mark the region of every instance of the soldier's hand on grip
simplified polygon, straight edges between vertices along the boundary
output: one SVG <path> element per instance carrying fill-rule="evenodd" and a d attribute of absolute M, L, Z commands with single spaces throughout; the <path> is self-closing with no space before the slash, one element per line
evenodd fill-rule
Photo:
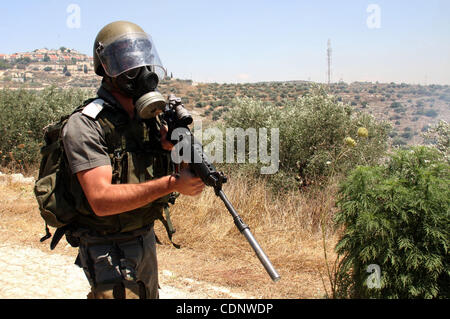
<path fill-rule="evenodd" d="M 175 187 L 176 191 L 182 194 L 191 196 L 195 196 L 200 194 L 203 190 L 205 186 L 202 180 L 191 172 L 189 168 L 186 168 L 181 170 L 176 179 L 175 183 Z"/>

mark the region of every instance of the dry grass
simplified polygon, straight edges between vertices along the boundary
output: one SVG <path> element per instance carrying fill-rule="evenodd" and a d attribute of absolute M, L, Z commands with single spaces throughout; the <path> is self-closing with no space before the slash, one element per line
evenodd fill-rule
<path fill-rule="evenodd" d="M 320 298 L 325 296 L 321 273 L 327 285 L 323 235 L 321 225 L 325 225 L 325 246 L 327 250 L 329 263 L 336 259 L 332 249 L 337 239 L 330 229 L 330 218 L 333 212 L 333 187 L 304 193 L 294 192 L 278 195 L 271 194 L 270 189 L 263 180 L 250 180 L 244 176 L 236 175 L 224 186 L 224 191 L 245 222 L 249 225 L 252 232 L 282 277 L 282 281 L 276 284 L 272 283 L 257 259 L 248 243 L 235 226 L 231 216 L 220 199 L 216 197 L 212 189 L 207 189 L 198 197 L 180 197 L 172 210 L 172 220 L 177 230 L 173 240 L 183 247 L 204 253 L 224 262 L 224 268 L 218 267 L 213 270 L 206 265 L 197 270 L 210 280 L 221 282 L 226 281 L 227 285 L 244 286 L 261 285 L 260 294 L 269 298 Z"/>
<path fill-rule="evenodd" d="M 158 247 L 160 268 L 170 270 L 187 277 L 237 289 L 251 296 L 262 298 L 323 298 L 329 286 L 324 255 L 321 221 L 328 225 L 332 212 L 333 188 L 305 193 L 293 192 L 276 196 L 268 191 L 269 187 L 262 180 L 248 180 L 245 176 L 233 175 L 230 181 L 224 185 L 224 191 L 252 232 L 282 277 L 281 281 L 277 283 L 272 282 L 244 237 L 238 231 L 231 216 L 220 199 L 216 197 L 212 189 L 207 189 L 197 197 L 180 196 L 172 210 L 172 220 L 177 231 L 173 240 L 182 247 L 179 251 L 171 246 L 165 236 L 165 231 L 158 221 L 155 226 L 158 236 L 165 245 Z M 0 181 L 0 217 L 2 221 L 0 228 L 0 241 L 11 241 L 50 252 L 48 246 L 49 242 L 40 243 L 39 238 L 44 235 L 43 222 L 39 215 L 31 184 L 18 184 L 2 177 Z M 333 249 L 337 237 L 326 226 L 325 239 L 329 263 L 333 263 L 335 256 Z M 69 247 L 62 241 L 54 252 L 76 256 L 76 250 Z"/>

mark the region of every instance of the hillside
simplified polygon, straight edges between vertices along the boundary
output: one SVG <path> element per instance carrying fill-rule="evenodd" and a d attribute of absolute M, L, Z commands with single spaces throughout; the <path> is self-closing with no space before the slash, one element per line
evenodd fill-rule
<path fill-rule="evenodd" d="M 378 118 L 391 122 L 393 129 L 391 136 L 394 145 L 417 144 L 422 142 L 421 133 L 441 119 L 450 121 L 450 85 L 414 85 L 410 84 L 358 82 L 350 83 L 332 83 L 328 90 L 342 102 L 351 104 L 357 110 L 367 112 Z M 19 53 L 7 56 L 0 54 L 0 87 L 15 89 L 19 88 L 40 89 L 52 85 L 65 89 L 74 88 L 85 88 L 95 90 L 102 80 L 93 71 L 92 57 L 81 54 L 75 50 L 63 48 L 56 50 L 39 49 L 29 53 Z M 158 87 L 165 96 L 172 92 L 183 98 L 185 104 L 194 114 L 213 121 L 219 120 L 227 112 L 235 97 L 248 97 L 274 103 L 281 107 L 285 101 L 295 99 L 309 91 L 311 83 L 303 81 L 225 84 L 213 83 L 196 83 L 191 80 L 183 80 L 167 78 Z"/>
<path fill-rule="evenodd" d="M 63 88 L 80 87 L 92 87 L 97 85 L 98 81 L 97 77 L 93 71 L 93 58 L 72 49 L 62 47 L 59 49 L 37 49 L 32 52 L 16 53 L 10 55 L 0 54 L 0 87 L 11 88 L 16 88 L 21 87 L 39 89 L 51 85 L 56 85 Z"/>
<path fill-rule="evenodd" d="M 416 144 L 422 141 L 420 133 L 426 131 L 428 127 L 435 124 L 441 119 L 448 121 L 450 117 L 450 86 L 434 85 L 427 86 L 389 83 L 389 84 L 355 82 L 350 84 L 344 83 L 331 84 L 328 90 L 342 102 L 351 104 L 356 110 L 367 112 L 379 119 L 386 120 L 392 123 L 393 129 L 391 136 L 395 145 Z M 209 119 L 219 120 L 232 104 L 232 99 L 236 97 L 248 97 L 274 103 L 281 107 L 284 101 L 294 99 L 308 92 L 311 83 L 299 81 L 291 82 L 246 83 L 240 84 L 196 83 L 188 81 L 171 81 L 162 83 L 160 87 L 162 92 L 172 92 L 181 96 L 187 105 L 196 110 Z"/>

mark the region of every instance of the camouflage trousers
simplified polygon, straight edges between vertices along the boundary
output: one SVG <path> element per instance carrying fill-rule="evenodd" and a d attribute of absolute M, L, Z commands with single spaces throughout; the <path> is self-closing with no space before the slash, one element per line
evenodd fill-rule
<path fill-rule="evenodd" d="M 120 234 L 114 237 L 96 236 L 88 235 L 84 234 L 79 237 L 80 243 L 78 255 L 75 263 L 84 270 L 86 276 L 91 286 L 91 290 L 88 295 L 88 299 L 155 299 L 159 298 L 158 286 L 158 273 L 155 235 L 152 227 L 141 234 L 141 231 L 137 233 Z"/>

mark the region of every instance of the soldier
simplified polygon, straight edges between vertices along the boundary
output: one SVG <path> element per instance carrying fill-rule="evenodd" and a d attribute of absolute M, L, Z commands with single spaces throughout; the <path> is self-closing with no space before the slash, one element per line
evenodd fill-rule
<path fill-rule="evenodd" d="M 158 115 L 162 105 L 156 85 L 166 75 L 151 38 L 136 24 L 124 21 L 117 21 L 107 25 L 98 33 L 94 46 L 94 66 L 96 74 L 103 77 L 97 99 L 90 100 L 80 112 L 76 112 L 69 118 L 62 133 L 65 152 L 73 178 L 68 186 L 75 199 L 76 220 L 65 234 L 69 242 L 75 242 L 79 249 L 76 264 L 83 268 L 91 286 L 88 298 L 158 298 L 158 273 L 153 222 L 161 216 L 174 192 L 194 196 L 202 192 L 205 184 L 187 169 L 183 169 L 175 176 L 169 152 L 173 146 L 166 138 L 167 129 Z"/>

